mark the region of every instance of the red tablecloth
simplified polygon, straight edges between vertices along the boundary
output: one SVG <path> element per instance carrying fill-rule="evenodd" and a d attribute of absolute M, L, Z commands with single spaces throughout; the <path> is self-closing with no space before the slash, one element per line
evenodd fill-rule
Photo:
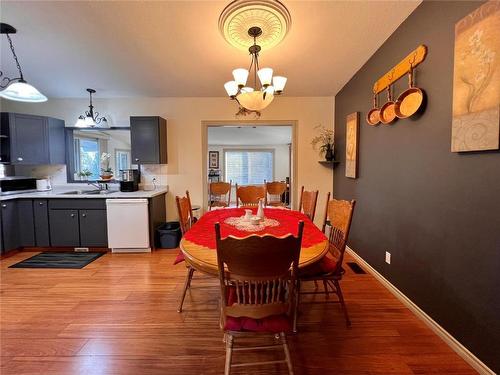
<path fill-rule="evenodd" d="M 264 208 L 265 217 L 277 220 L 281 225 L 274 227 L 266 227 L 264 230 L 256 232 L 240 231 L 233 226 L 223 223 L 229 217 L 237 217 L 245 215 L 245 210 L 241 208 L 228 208 L 210 211 L 204 214 L 185 235 L 185 239 L 193 243 L 210 248 L 216 249 L 215 232 L 214 224 L 219 222 L 221 226 L 221 234 L 223 238 L 229 235 L 237 237 L 245 237 L 253 233 L 261 235 L 266 234 L 270 234 L 276 236 L 283 236 L 291 233 L 297 236 L 298 221 L 304 221 L 304 227 L 302 243 L 302 247 L 309 247 L 326 240 L 325 236 L 314 224 L 308 217 L 299 212 L 286 209 L 270 208 Z M 256 208 L 252 210 L 255 215 Z"/>

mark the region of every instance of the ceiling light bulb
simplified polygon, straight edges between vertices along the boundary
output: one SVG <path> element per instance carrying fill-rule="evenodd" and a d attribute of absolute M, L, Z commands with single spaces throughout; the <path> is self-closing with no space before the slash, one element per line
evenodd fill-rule
<path fill-rule="evenodd" d="M 6 99 L 15 101 L 26 102 L 30 102 L 34 103 L 43 102 L 47 101 L 47 97 L 40 93 L 36 88 L 29 84 L 21 80 L 10 84 L 4 90 L 0 91 L 0 96 Z"/>
<path fill-rule="evenodd" d="M 274 86 L 270 85 L 266 87 L 264 91 L 266 94 L 267 95 L 274 95 L 275 90 Z"/>
<path fill-rule="evenodd" d="M 79 116 L 79 117 L 75 124 L 75 127 L 83 127 L 87 126 L 85 124 L 85 117 L 81 116 Z"/>
<path fill-rule="evenodd" d="M 84 120 L 84 123 L 85 127 L 95 127 L 97 125 L 94 119 L 90 116 L 86 116 Z"/>
<path fill-rule="evenodd" d="M 244 87 L 248 79 L 249 71 L 243 68 L 236 68 L 238 69 L 234 69 L 232 73 L 235 81 L 239 87 Z"/>
<path fill-rule="evenodd" d="M 249 93 L 254 91 L 254 88 L 250 87 L 243 87 L 242 89 L 241 87 L 241 92 L 244 93 Z"/>
<path fill-rule="evenodd" d="M 283 91 L 287 81 L 287 78 L 282 76 L 274 76 L 273 79 L 273 84 L 276 93 L 280 93 Z"/>
<path fill-rule="evenodd" d="M 238 90 L 238 84 L 234 81 L 229 81 L 224 84 L 224 87 L 228 95 L 228 96 L 233 97 L 237 94 Z"/>
<path fill-rule="evenodd" d="M 257 73 L 262 85 L 265 87 L 266 87 L 271 84 L 272 80 L 273 73 L 273 69 L 271 68 L 261 68 Z"/>

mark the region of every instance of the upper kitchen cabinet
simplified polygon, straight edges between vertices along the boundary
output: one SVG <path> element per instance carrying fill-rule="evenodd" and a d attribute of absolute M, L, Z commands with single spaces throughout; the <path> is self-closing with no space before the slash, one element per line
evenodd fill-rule
<path fill-rule="evenodd" d="M 144 116 L 142 117 L 130 117 L 131 143 L 132 164 L 167 164 L 167 124 L 166 120 L 158 116 Z"/>
<path fill-rule="evenodd" d="M 2 162 L 9 162 L 12 164 L 26 164 L 30 165 L 43 164 L 65 164 L 65 146 L 64 121 L 58 119 L 40 116 L 12 113 L 1 113 L 2 145 Z M 8 153 L 3 150 L 8 148 Z"/>

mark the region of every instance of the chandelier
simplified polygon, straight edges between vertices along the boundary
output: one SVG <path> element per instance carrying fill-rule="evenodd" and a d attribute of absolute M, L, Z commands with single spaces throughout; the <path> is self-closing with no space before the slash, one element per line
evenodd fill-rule
<path fill-rule="evenodd" d="M 94 107 L 92 103 L 92 95 L 97 91 L 88 87 L 86 90 L 89 94 L 89 98 L 90 102 L 88 111 L 85 111 L 85 115 L 80 115 L 74 127 L 79 127 L 84 128 L 89 127 L 91 128 L 96 127 L 105 128 L 109 127 L 106 117 L 99 117 L 99 112 L 94 112 Z"/>
<path fill-rule="evenodd" d="M 280 95 L 283 91 L 288 78 L 281 76 L 273 76 L 273 69 L 268 67 L 260 68 L 258 59 L 261 48 L 257 43 L 257 38 L 262 35 L 262 28 L 255 26 L 249 28 L 248 33 L 253 39 L 253 44 L 248 49 L 251 56 L 251 61 L 249 69 L 239 68 L 232 70 L 234 81 L 229 81 L 224 84 L 225 90 L 230 98 L 237 101 L 240 107 L 236 115 L 244 115 L 253 114 L 258 118 L 260 115 L 260 111 L 266 108 L 273 100 L 275 95 Z M 247 85 L 247 81 L 250 74 L 253 76 L 253 87 Z M 257 76 L 262 86 L 258 87 Z"/>
<path fill-rule="evenodd" d="M 0 33 L 6 35 L 17 69 L 20 77 L 14 78 L 5 77 L 1 78 L 4 74 L 0 70 L 0 76 L 1 80 L 0 85 L 0 97 L 10 100 L 24 102 L 32 102 L 34 103 L 47 101 L 47 97 L 42 94 L 34 87 L 26 82 L 17 56 L 15 52 L 12 40 L 9 34 L 14 34 L 18 31 L 12 26 L 5 23 L 0 23 Z"/>

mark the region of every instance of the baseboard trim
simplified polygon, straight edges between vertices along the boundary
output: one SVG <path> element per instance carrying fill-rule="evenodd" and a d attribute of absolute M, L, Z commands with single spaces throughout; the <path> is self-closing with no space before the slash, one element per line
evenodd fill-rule
<path fill-rule="evenodd" d="M 407 307 L 449 346 L 453 350 L 481 375 L 497 375 L 493 371 L 442 327 L 429 316 L 404 294 L 391 283 L 383 276 L 371 266 L 352 249 L 347 246 L 347 253 L 354 258 L 387 289 L 399 300 Z"/>

